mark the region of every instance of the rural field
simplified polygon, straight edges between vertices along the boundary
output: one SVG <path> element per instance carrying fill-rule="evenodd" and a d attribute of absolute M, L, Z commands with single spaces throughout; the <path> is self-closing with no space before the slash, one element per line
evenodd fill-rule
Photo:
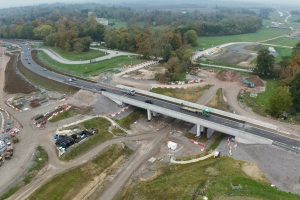
<path fill-rule="evenodd" d="M 255 33 L 244 34 L 240 35 L 221 36 L 209 37 L 199 37 L 198 40 L 198 48 L 205 48 L 205 49 L 223 44 L 233 42 L 259 42 L 283 35 L 291 33 L 290 32 L 290 30 L 286 29 L 276 29 L 268 28 L 264 26 L 264 27 Z"/>
<path fill-rule="evenodd" d="M 278 45 L 287 46 L 294 47 L 299 41 L 300 39 L 298 38 L 280 37 L 282 38 L 276 38 L 278 39 L 271 40 L 266 43 L 270 44 Z"/>
<path fill-rule="evenodd" d="M 37 57 L 40 62 L 41 62 L 50 69 L 64 73 L 69 74 L 76 76 L 83 77 L 94 76 L 98 75 L 103 72 L 107 71 L 114 70 L 121 68 L 125 65 L 137 64 L 141 62 L 143 62 L 135 57 L 121 56 L 107 60 L 95 63 L 82 65 L 72 65 L 62 64 L 52 59 L 45 53 L 41 51 L 37 51 Z"/>

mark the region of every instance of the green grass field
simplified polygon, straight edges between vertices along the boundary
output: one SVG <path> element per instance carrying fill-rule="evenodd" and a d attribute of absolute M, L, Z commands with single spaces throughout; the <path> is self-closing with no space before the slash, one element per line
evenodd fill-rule
<path fill-rule="evenodd" d="M 127 116 L 122 119 L 118 120 L 115 121 L 122 127 L 126 129 L 130 129 L 131 124 L 138 120 L 140 117 L 142 113 L 142 110 L 138 109 L 137 109 L 131 113 Z"/>
<path fill-rule="evenodd" d="M 296 46 L 297 43 L 300 42 L 300 39 L 293 38 L 283 37 L 284 38 L 279 38 L 272 40 L 271 40 L 265 43 L 277 45 L 289 46 L 292 47 Z"/>
<path fill-rule="evenodd" d="M 210 159 L 191 164 L 183 165 L 170 165 L 161 168 L 161 174 L 152 180 L 134 183 L 122 192 L 117 199 L 122 200 L 159 199 L 195 199 L 199 200 L 206 196 L 210 199 L 237 199 L 241 200 L 245 199 L 258 200 L 273 200 L 277 199 L 292 200 L 296 200 L 300 198 L 298 195 L 280 191 L 275 188 L 271 187 L 269 182 L 263 181 L 257 181 L 246 175 L 241 169 L 244 163 L 241 161 L 236 161 L 227 157 L 223 157 L 219 159 Z"/>
<path fill-rule="evenodd" d="M 118 20 L 112 19 L 110 19 L 108 20 L 110 25 L 111 25 L 111 27 L 118 29 L 125 28 L 129 27 L 128 26 L 127 22 L 123 22 Z"/>
<path fill-rule="evenodd" d="M 66 161 L 71 160 L 87 152 L 98 145 L 112 138 L 113 136 L 108 130 L 111 124 L 109 121 L 103 118 L 96 118 L 89 120 L 82 123 L 78 125 L 80 127 L 84 129 L 89 129 L 94 128 L 98 130 L 98 133 L 90 137 L 84 141 L 73 147 L 66 153 L 61 157 L 61 159 Z"/>
<path fill-rule="evenodd" d="M 184 101 L 196 102 L 203 94 L 203 93 L 211 87 L 210 85 L 207 85 L 203 87 L 196 87 L 184 89 L 162 88 L 154 88 L 150 91 L 152 92 L 168 96 L 176 98 L 186 100 Z"/>
<path fill-rule="evenodd" d="M 275 62 L 278 63 L 283 59 L 281 58 L 287 57 L 291 57 L 292 55 L 292 51 L 294 50 L 287 48 L 279 47 L 275 47 L 276 50 L 279 55 L 276 57 L 275 58 Z"/>
<path fill-rule="evenodd" d="M 101 57 L 105 55 L 105 52 L 97 50 L 90 50 L 87 52 L 83 52 L 79 53 L 75 52 L 70 52 L 62 50 L 58 48 L 52 47 L 46 47 L 52 50 L 64 58 L 70 60 L 75 61 L 86 60 L 90 60 L 96 58 Z"/>
<path fill-rule="evenodd" d="M 234 42 L 257 42 L 265 40 L 276 37 L 281 35 L 290 33 L 290 30 L 283 29 L 279 29 L 265 28 L 265 27 L 254 33 L 245 34 L 239 35 L 222 36 L 210 37 L 199 37 L 198 40 L 198 47 L 196 48 L 208 48 L 227 43 Z"/>
<path fill-rule="evenodd" d="M 135 57 L 120 56 L 112 59 L 106 60 L 96 63 L 80 65 L 70 65 L 62 64 L 52 59 L 45 53 L 41 51 L 38 51 L 37 56 L 37 57 L 43 64 L 49 68 L 63 73 L 70 74 L 76 76 L 82 77 L 95 76 L 106 71 L 115 70 L 120 68 L 124 66 L 125 65 L 136 64 L 141 62 L 143 62 Z"/>
<path fill-rule="evenodd" d="M 75 168 L 57 175 L 50 180 L 50 181 L 43 185 L 29 197 L 29 200 L 57 200 L 59 199 L 70 200 L 74 199 L 79 192 L 86 186 L 93 181 L 94 181 L 95 177 L 100 176 L 105 170 L 110 169 L 106 173 L 110 174 L 113 170 L 111 169 L 111 165 L 118 159 L 122 157 L 127 157 L 132 153 L 126 146 L 123 148 L 117 145 L 113 145 L 97 156 L 94 160 L 87 162 L 87 163 Z"/>

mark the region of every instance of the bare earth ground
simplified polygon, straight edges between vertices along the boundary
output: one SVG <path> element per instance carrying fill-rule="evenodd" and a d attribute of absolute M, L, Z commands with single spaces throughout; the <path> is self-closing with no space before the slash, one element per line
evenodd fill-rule
<path fill-rule="evenodd" d="M 246 173 L 252 177 L 260 179 L 263 177 L 260 171 L 261 170 L 267 179 L 274 185 L 282 190 L 300 194 L 300 185 L 299 181 L 300 173 L 300 155 L 295 153 L 289 152 L 270 145 L 254 145 L 238 144 L 236 150 L 233 150 L 233 157 L 234 159 L 246 161 L 254 164 L 258 166 L 259 170 L 254 167 L 250 165 L 242 168 Z M 228 152 L 229 150 L 225 139 L 220 145 L 218 149 L 223 155 L 227 155 L 229 156 Z"/>
<path fill-rule="evenodd" d="M 224 48 L 223 53 L 211 56 L 208 56 L 208 60 L 209 59 L 218 63 L 223 63 L 229 65 L 237 65 L 242 67 L 249 68 L 250 67 L 252 62 L 254 61 L 257 56 L 256 48 L 255 46 L 257 45 L 242 44 L 238 44 L 236 45 L 232 45 Z"/>
<path fill-rule="evenodd" d="M 242 170 L 249 176 L 258 181 L 262 181 L 267 182 L 266 178 L 265 178 L 263 173 L 258 167 L 258 166 L 252 163 L 246 163 L 242 166 Z"/>
<path fill-rule="evenodd" d="M 19 177 L 29 166 L 31 162 L 28 162 L 31 158 L 34 151 L 35 145 L 34 139 L 32 142 L 25 139 L 27 136 L 28 138 L 27 132 L 30 128 L 29 123 L 23 123 L 28 120 L 21 119 L 23 124 L 23 129 L 20 133 L 19 137 L 20 141 L 15 148 L 15 150 L 13 158 L 7 162 L 1 167 L 0 174 L 1 179 L 0 180 L 0 193 L 11 183 L 15 182 Z M 6 65 L 9 60 L 9 57 L 5 56 L 1 52 L 0 63 L 0 107 L 7 110 L 11 113 L 15 111 L 8 107 L 4 103 L 6 94 L 3 92 L 5 76 L 5 73 L 4 73 Z M 20 121 L 20 117 L 13 115 L 19 121 Z M 1 47 L 0 51 L 2 52 L 5 50 Z"/>
<path fill-rule="evenodd" d="M 11 94 L 18 93 L 30 93 L 36 90 L 34 86 L 33 86 L 29 83 L 21 78 L 21 76 L 16 73 L 15 70 L 16 64 L 17 66 L 16 56 L 11 56 L 6 68 L 5 73 L 5 84 L 4 91 Z"/>

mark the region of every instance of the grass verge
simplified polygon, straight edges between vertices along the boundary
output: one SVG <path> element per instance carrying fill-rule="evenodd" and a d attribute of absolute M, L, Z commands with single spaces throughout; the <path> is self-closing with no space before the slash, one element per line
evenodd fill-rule
<path fill-rule="evenodd" d="M 24 186 L 30 183 L 31 181 L 37 174 L 48 162 L 48 155 L 46 151 L 40 146 L 39 145 L 36 149 L 34 156 L 33 162 L 31 166 L 28 170 L 23 179 L 23 180 L 16 185 L 11 188 L 0 197 L 0 200 L 2 200 L 6 199 L 10 197 L 15 193 L 23 186 Z"/>
<path fill-rule="evenodd" d="M 65 172 L 57 175 L 48 182 L 42 186 L 35 192 L 29 197 L 29 200 L 54 200 L 58 199 L 71 200 L 75 198 L 78 193 L 86 186 L 94 181 L 96 177 L 101 177 L 101 175 L 108 176 L 112 171 L 111 167 L 119 158 L 123 157 L 127 157 L 131 154 L 131 150 L 126 147 L 121 147 L 121 145 L 113 145 L 107 149 L 99 155 L 93 160 L 86 163 L 80 166 Z"/>
<path fill-rule="evenodd" d="M 104 56 L 105 54 L 105 52 L 98 50 L 92 50 L 92 49 L 86 52 L 71 52 L 65 51 L 61 49 L 54 47 L 46 47 L 48 48 L 60 55 L 62 57 L 69 60 L 76 61 L 85 60 L 89 60 Z"/>
<path fill-rule="evenodd" d="M 130 129 L 131 124 L 138 120 L 140 117 L 142 113 L 142 110 L 138 109 L 135 110 L 127 116 L 122 119 L 118 120 L 115 120 L 120 126 L 126 129 Z"/>
<path fill-rule="evenodd" d="M 180 99 L 187 101 L 193 102 L 197 102 L 197 101 L 204 93 L 207 90 L 211 87 L 211 85 L 207 85 L 203 87 L 197 87 L 182 89 L 184 88 L 154 88 L 150 91 L 152 92 L 168 96 Z"/>
<path fill-rule="evenodd" d="M 26 184 L 30 183 L 33 177 L 47 164 L 48 160 L 48 155 L 46 151 L 40 146 L 38 146 L 35 153 L 33 165 L 31 166 L 23 180 L 25 184 Z"/>
<path fill-rule="evenodd" d="M 140 63 L 142 61 L 135 57 L 121 56 L 106 60 L 97 63 L 78 65 L 69 65 L 60 63 L 56 61 L 51 58 L 45 53 L 41 51 L 37 51 L 37 58 L 42 64 L 48 68 L 61 73 L 70 74 L 74 76 L 81 77 L 95 76 L 106 71 L 115 70 L 121 68 L 125 65 L 136 64 Z"/>
<path fill-rule="evenodd" d="M 18 67 L 18 69 L 30 83 L 31 83 L 38 86 L 50 91 L 56 91 L 67 94 L 72 94 L 78 91 L 78 89 L 73 87 L 62 84 L 51 80 L 40 76 L 29 70 L 25 67 L 23 65 L 19 60 Z"/>
<path fill-rule="evenodd" d="M 112 131 L 113 135 L 121 137 L 123 137 L 127 136 L 126 132 L 125 132 L 122 130 L 118 128 L 113 128 Z"/>
<path fill-rule="evenodd" d="M 221 88 L 219 88 L 216 93 L 216 94 L 213 99 L 209 102 L 208 106 L 214 108 L 219 109 L 225 111 L 231 111 L 230 108 L 230 107 L 224 99 L 223 89 Z"/>
<path fill-rule="evenodd" d="M 111 123 L 107 120 L 104 118 L 102 118 L 98 117 L 100 118 L 95 118 L 84 122 L 78 125 L 80 127 L 84 129 L 89 129 L 94 128 L 98 130 L 98 133 L 88 138 L 80 143 L 69 149 L 69 151 L 62 156 L 61 159 L 67 161 L 71 160 L 87 152 L 98 145 L 112 138 L 113 136 L 108 130 L 111 125 Z"/>
<path fill-rule="evenodd" d="M 72 108 L 65 112 L 61 113 L 60 113 L 54 117 L 49 120 L 49 121 L 53 123 L 56 122 L 72 117 L 78 114 L 79 114 L 78 110 L 72 107 Z"/>
<path fill-rule="evenodd" d="M 184 165 L 173 165 L 163 167 L 159 176 L 150 181 L 140 182 L 132 185 L 122 192 L 117 199 L 127 200 L 150 199 L 201 199 L 206 196 L 210 199 L 215 199 L 223 197 L 241 199 L 252 197 L 252 198 L 270 200 L 277 199 L 294 200 L 299 199 L 298 195 L 280 191 L 270 186 L 270 184 L 262 181 L 257 181 L 246 175 L 240 168 L 245 163 L 241 161 L 236 161 L 227 157 L 223 157 L 219 159 L 209 159 L 196 163 Z"/>

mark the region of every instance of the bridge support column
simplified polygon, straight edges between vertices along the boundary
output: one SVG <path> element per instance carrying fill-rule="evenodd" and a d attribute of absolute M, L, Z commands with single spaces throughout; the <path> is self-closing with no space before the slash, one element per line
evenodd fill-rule
<path fill-rule="evenodd" d="M 152 117 L 151 110 L 147 109 L 147 113 L 148 121 L 151 121 Z"/>
<path fill-rule="evenodd" d="M 200 137 L 201 135 L 201 125 L 200 124 L 196 124 L 196 137 Z"/>

